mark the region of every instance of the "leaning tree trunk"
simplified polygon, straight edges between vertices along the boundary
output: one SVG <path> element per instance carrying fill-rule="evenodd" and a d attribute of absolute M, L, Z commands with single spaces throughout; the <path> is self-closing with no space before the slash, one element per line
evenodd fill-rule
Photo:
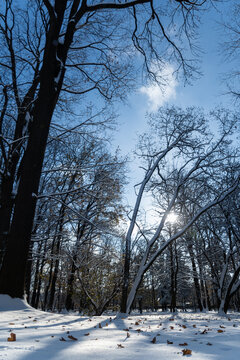
<path fill-rule="evenodd" d="M 19 140 L 24 134 L 24 129 L 26 122 L 26 115 L 30 107 L 34 100 L 35 95 L 39 80 L 38 74 L 39 66 L 37 66 L 34 79 L 32 83 L 21 104 L 17 104 L 18 108 L 18 116 L 17 116 L 13 142 L 7 155 L 7 164 L 4 173 L 2 177 L 2 181 L 0 189 L 0 233 L 0 267 L 2 262 L 7 244 L 9 230 L 10 228 L 11 218 L 14 205 L 14 183 L 17 183 L 17 173 L 18 167 L 22 154 L 22 142 L 19 142 Z M 8 100 L 7 91 L 5 90 L 2 92 L 6 93 L 6 99 L 1 116 L 3 117 L 7 109 L 7 104 Z"/>
<path fill-rule="evenodd" d="M 56 4 L 56 9 L 57 17 L 50 23 L 46 38 L 46 42 L 43 59 L 43 64 L 40 73 L 40 81 L 39 92 L 30 114 L 30 119 L 29 140 L 20 167 L 20 176 L 19 183 L 11 225 L 7 241 L 6 251 L 3 262 L 0 275 L 0 293 L 9 295 L 15 297 L 23 298 L 24 294 L 24 283 L 32 228 L 34 219 L 38 190 L 50 125 L 53 114 L 61 89 L 65 72 L 64 65 L 66 61 L 68 51 L 73 37 L 75 26 L 74 21 L 69 25 L 64 44 L 60 44 L 58 41 L 68 1 L 64 0 Z"/>

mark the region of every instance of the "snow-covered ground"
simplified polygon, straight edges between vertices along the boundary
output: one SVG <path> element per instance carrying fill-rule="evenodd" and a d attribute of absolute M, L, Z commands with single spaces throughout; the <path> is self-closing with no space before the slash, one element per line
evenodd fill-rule
<path fill-rule="evenodd" d="M 0 360 L 106 360 L 118 360 L 122 359 L 141 360 L 173 360 L 181 358 L 184 350 L 190 350 L 191 354 L 184 356 L 196 360 L 240 360 L 240 313 L 234 313 L 221 317 L 214 313 L 179 313 L 173 316 L 169 313 L 158 313 L 138 315 L 131 315 L 127 318 L 117 318 L 113 316 L 88 317 L 73 315 L 52 314 L 33 309 L 21 300 L 17 299 L 14 300 L 5 295 L 0 295 Z M 16 341 L 7 341 L 11 333 L 16 334 Z"/>

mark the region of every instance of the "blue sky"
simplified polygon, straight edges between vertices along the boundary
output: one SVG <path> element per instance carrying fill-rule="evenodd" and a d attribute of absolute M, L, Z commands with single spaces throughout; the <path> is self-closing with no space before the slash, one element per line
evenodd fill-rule
<path fill-rule="evenodd" d="M 203 52 L 201 62 L 201 70 L 203 75 L 198 79 L 193 82 L 191 86 L 189 85 L 184 86 L 181 82 L 170 78 L 169 86 L 165 90 L 165 95 L 151 94 L 151 89 L 140 89 L 135 93 L 128 97 L 128 105 L 119 105 L 118 109 L 119 117 L 119 130 L 115 138 L 114 144 L 120 147 L 123 154 L 131 153 L 134 149 L 136 145 L 138 134 L 143 132 L 146 127 L 146 119 L 145 115 L 147 111 L 157 110 L 157 105 L 161 105 L 168 103 L 183 107 L 190 106 L 199 106 L 209 110 L 217 106 L 222 105 L 226 107 L 233 107 L 233 103 L 231 99 L 224 94 L 226 88 L 222 78 L 224 73 L 230 70 L 233 65 L 221 55 L 221 50 L 225 40 L 224 29 L 220 24 L 223 18 L 223 13 L 226 20 L 226 14 L 229 14 L 235 0 L 230 0 L 220 3 L 217 10 L 213 8 L 202 16 L 202 23 L 199 28 L 199 44 Z M 129 165 L 129 173 L 130 183 L 127 192 L 128 201 L 131 205 L 134 201 L 133 190 L 133 185 L 141 179 L 141 173 L 138 169 L 139 164 L 132 159 Z M 150 96 L 153 96 L 151 100 Z"/>

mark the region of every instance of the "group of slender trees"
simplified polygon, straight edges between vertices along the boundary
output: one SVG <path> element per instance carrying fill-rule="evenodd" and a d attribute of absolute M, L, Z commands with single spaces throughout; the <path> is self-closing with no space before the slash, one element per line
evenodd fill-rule
<path fill-rule="evenodd" d="M 173 312 L 179 303 L 194 305 L 201 310 L 212 307 L 225 312 L 237 303 L 240 285 L 239 220 L 239 154 L 237 134 L 239 130 L 239 113 L 218 108 L 207 114 L 202 109 L 166 107 L 149 116 L 149 130 L 140 136 L 137 152 L 143 171 L 143 178 L 136 187 L 136 204 L 130 211 L 123 203 L 123 194 L 126 183 L 126 159 L 110 149 L 109 141 L 115 120 L 113 105 L 116 100 L 126 98 L 126 94 L 138 86 L 139 67 L 142 66 L 145 81 L 155 82 L 164 89 L 166 82 L 163 69 L 170 63 L 174 64 L 177 73 L 187 81 L 198 73 L 197 59 L 188 60 L 190 50 L 194 51 L 194 38 L 201 11 L 219 1 L 164 0 L 160 3 L 149 0 L 117 1 L 57 0 L 27 0 L 19 3 L 12 0 L 3 0 L 0 5 L 0 105 L 0 293 L 22 298 L 26 295 L 31 305 L 45 309 L 92 311 L 99 316 L 108 307 L 128 314 L 142 293 L 152 307 L 169 305 Z M 226 45 L 226 52 L 232 56 L 238 53 L 239 31 L 237 20 L 228 24 L 227 19 L 224 26 L 232 37 Z M 146 195 L 152 199 L 151 221 L 145 219 L 145 201 Z M 238 101 L 237 82 L 239 75 L 238 71 L 228 88 Z M 240 8 L 237 3 L 232 14 L 236 19 Z M 177 219 L 174 224 L 168 219 L 173 212 Z"/>

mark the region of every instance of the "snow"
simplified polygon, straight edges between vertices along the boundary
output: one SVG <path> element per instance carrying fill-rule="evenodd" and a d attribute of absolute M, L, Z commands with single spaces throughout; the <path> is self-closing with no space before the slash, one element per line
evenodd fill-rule
<path fill-rule="evenodd" d="M 179 359 L 183 356 L 182 349 L 190 349 L 193 354 L 184 356 L 193 360 L 238 360 L 240 348 L 240 313 L 231 313 L 226 316 L 220 316 L 213 312 L 204 313 L 182 312 L 173 315 L 166 312 L 147 313 L 130 315 L 130 317 L 109 315 L 88 317 L 74 314 L 57 314 L 39 311 L 32 308 L 24 301 L 19 299 L 12 299 L 6 295 L 0 295 L 0 360 L 64 360 L 68 359 L 75 360 L 119 360 L 123 359 L 140 360 L 150 359 L 154 360 L 165 359 L 174 360 Z M 10 342 L 6 340 L 12 331 L 16 336 L 16 341 Z M 155 336 L 157 343 L 151 343 Z M 60 341 L 61 337 L 67 341 Z M 69 338 L 73 336 L 76 340 Z"/>

